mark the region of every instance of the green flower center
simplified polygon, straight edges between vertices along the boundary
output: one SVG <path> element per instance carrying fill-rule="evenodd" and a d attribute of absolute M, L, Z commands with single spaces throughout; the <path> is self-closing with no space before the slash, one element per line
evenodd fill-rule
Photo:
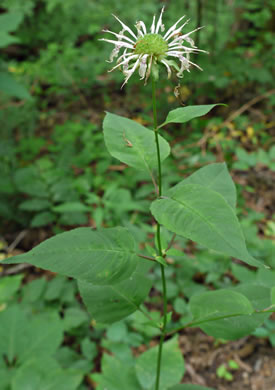
<path fill-rule="evenodd" d="M 135 54 L 145 54 L 157 56 L 157 57 L 165 55 L 168 49 L 168 45 L 161 35 L 157 34 L 146 34 L 145 36 L 137 40 L 136 44 L 135 45 L 135 51 L 134 49 Z"/>

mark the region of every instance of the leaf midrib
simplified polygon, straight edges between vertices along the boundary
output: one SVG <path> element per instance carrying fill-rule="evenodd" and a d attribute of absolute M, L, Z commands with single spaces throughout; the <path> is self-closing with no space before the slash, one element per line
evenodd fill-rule
<path fill-rule="evenodd" d="M 201 218 L 209 227 L 213 229 L 213 231 L 217 233 L 217 235 L 221 237 L 235 252 L 236 250 L 236 248 L 232 245 L 230 241 L 227 241 L 227 239 L 223 237 L 223 236 L 215 227 L 212 223 L 211 223 L 202 215 L 196 210 L 182 201 L 175 199 L 172 196 L 170 199 L 176 202 L 177 202 L 190 211 Z M 239 253 L 239 250 L 236 251 Z M 242 254 L 241 257 L 243 257 Z"/>

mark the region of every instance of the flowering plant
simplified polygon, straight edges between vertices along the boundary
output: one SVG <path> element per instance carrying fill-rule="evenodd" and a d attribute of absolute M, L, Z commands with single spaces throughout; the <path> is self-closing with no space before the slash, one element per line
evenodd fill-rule
<path fill-rule="evenodd" d="M 125 76 L 125 80 L 122 87 L 126 84 L 135 71 L 138 70 L 141 80 L 145 79 L 145 85 L 152 71 L 158 76 L 157 64 L 162 64 L 166 67 L 169 79 L 174 69 L 178 78 L 182 78 L 184 69 L 189 71 L 191 64 L 201 70 L 199 66 L 190 60 L 190 53 L 206 52 L 203 50 L 199 50 L 195 45 L 193 40 L 190 35 L 202 27 L 199 27 L 192 31 L 184 34 L 182 32 L 183 28 L 188 24 L 189 20 L 180 25 L 178 24 L 186 17 L 183 16 L 171 27 L 164 34 L 165 28 L 162 19 L 164 8 L 163 6 L 157 24 L 154 15 L 152 25 L 148 31 L 143 21 L 137 21 L 136 26 L 137 33 L 135 33 L 116 16 L 113 15 L 122 26 L 122 30 L 118 34 L 109 30 L 103 30 L 104 32 L 112 34 L 117 38 L 117 41 L 103 38 L 101 40 L 114 44 L 116 46 L 111 53 L 109 62 L 112 62 L 117 57 L 117 64 L 110 71 L 114 70 L 121 67 Z M 180 68 L 174 60 L 174 58 L 178 59 L 180 63 Z M 123 53 L 119 56 L 121 49 L 124 49 Z M 191 46 L 185 46 L 185 42 Z"/>
<path fill-rule="evenodd" d="M 169 112 L 164 122 L 159 125 L 157 119 L 156 68 L 160 63 L 167 68 L 169 78 L 173 68 L 181 78 L 184 70 L 189 71 L 190 65 L 199 66 L 190 61 L 189 55 L 199 51 L 190 37 L 191 32 L 186 34 L 181 33 L 185 23 L 178 27 L 182 16 L 163 36 L 162 12 L 156 24 L 154 18 L 149 34 L 143 22 L 136 23 L 137 35 L 117 18 L 123 27 L 119 34 L 113 33 L 119 40 L 102 39 L 115 45 L 109 61 L 117 58 L 118 64 L 111 70 L 122 67 L 126 77 L 123 86 L 137 69 L 146 83 L 152 73 L 153 131 L 134 121 L 115 114 L 107 113 L 103 123 L 105 144 L 111 155 L 134 169 L 145 171 L 152 180 L 155 190 L 155 199 L 151 205 L 150 210 L 155 220 L 155 249 L 148 245 L 148 252 L 139 249 L 138 241 L 129 228 L 122 227 L 93 229 L 87 226 L 62 233 L 43 242 L 28 253 L 7 259 L 1 264 L 26 262 L 76 279 L 83 300 L 93 319 L 93 324 L 110 324 L 123 319 L 138 310 L 143 315 L 146 323 L 157 329 L 159 340 L 158 346 L 148 349 L 134 361 L 108 356 L 102 369 L 103 373 L 93 376 L 101 389 L 128 390 L 211 390 L 197 385 L 180 384 L 184 371 L 184 361 L 176 337 L 169 337 L 188 327 L 198 326 L 209 335 L 220 339 L 233 340 L 249 334 L 262 323 L 275 309 L 275 288 L 269 283 L 274 277 L 261 260 L 253 258 L 247 250 L 243 233 L 236 215 L 236 190 L 225 163 L 208 164 L 163 193 L 162 182 L 162 163 L 170 155 L 170 146 L 159 131 L 170 123 L 184 123 L 208 113 L 217 104 L 181 107 Z M 177 235 L 210 249 L 238 259 L 253 267 L 258 267 L 264 275 L 259 282 L 245 283 L 239 286 L 194 294 L 188 302 L 188 317 L 178 326 L 173 321 L 173 311 L 168 312 L 165 268 L 169 266 L 168 258 L 173 256 L 173 244 Z M 152 278 L 147 276 L 151 266 L 160 267 L 162 287 L 162 318 L 156 322 L 142 305 L 152 286 Z M 169 235 L 170 241 L 165 246 L 164 231 Z M 179 58 L 180 67 L 172 60 L 167 57 Z M 192 47 L 183 46 L 184 41 Z M 125 51 L 118 57 L 121 48 Z"/>

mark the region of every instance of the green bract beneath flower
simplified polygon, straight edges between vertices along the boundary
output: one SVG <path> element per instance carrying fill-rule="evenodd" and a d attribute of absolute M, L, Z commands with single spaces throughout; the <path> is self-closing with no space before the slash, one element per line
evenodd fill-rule
<path fill-rule="evenodd" d="M 146 54 L 155 56 L 159 57 L 160 56 L 165 55 L 168 49 L 168 45 L 167 43 L 160 34 L 148 34 L 143 37 L 139 39 L 138 40 L 135 45 L 135 50 L 133 51 L 137 54 L 142 54 L 140 55 Z"/>

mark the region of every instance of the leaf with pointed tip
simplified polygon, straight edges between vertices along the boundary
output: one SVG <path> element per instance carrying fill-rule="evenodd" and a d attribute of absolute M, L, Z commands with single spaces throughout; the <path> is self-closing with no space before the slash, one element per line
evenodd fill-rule
<path fill-rule="evenodd" d="M 167 194 L 170 197 L 178 190 L 187 184 L 198 184 L 210 189 L 221 194 L 231 207 L 236 208 L 236 190 L 235 185 L 228 171 L 227 167 L 225 163 L 214 163 L 206 166 L 196 171 L 191 175 L 186 178 L 170 189 Z"/>
<path fill-rule="evenodd" d="M 184 373 L 184 360 L 180 349 L 178 345 L 178 338 L 174 337 L 163 344 L 163 358 L 161 363 L 160 380 L 159 390 L 165 390 L 174 385 L 180 381 Z M 156 380 L 156 373 L 158 350 L 158 346 L 156 346 L 146 351 L 137 358 L 136 363 L 136 374 L 139 382 L 143 389 L 150 390 L 153 388 Z"/>
<path fill-rule="evenodd" d="M 78 281 L 78 285 L 83 301 L 92 317 L 98 323 L 110 324 L 126 317 L 137 310 L 148 294 L 152 285 L 152 282 L 146 275 L 151 265 L 147 262 L 145 260 L 139 259 L 139 263 L 136 269 L 130 278 L 114 285 L 104 286 L 95 286 L 90 283 Z"/>
<path fill-rule="evenodd" d="M 135 252 L 136 248 L 136 243 L 131 233 L 125 228 L 120 227 L 103 229 L 96 231 L 89 228 L 83 227 L 59 234 L 43 242 L 27 253 L 4 260 L 1 264 L 12 264 L 25 262 L 41 268 L 67 276 L 86 281 L 95 285 L 108 285 L 118 283 L 130 277 L 136 268 L 138 263 L 139 259 Z"/>
<path fill-rule="evenodd" d="M 146 128 L 140 124 L 130 119 L 107 112 L 106 116 L 103 123 L 104 134 L 104 138 L 106 146 L 111 155 L 126 164 L 138 170 L 148 171 L 150 174 L 153 169 L 157 167 L 157 157 L 156 150 L 155 135 L 153 131 Z M 166 140 L 159 135 L 160 157 L 162 162 L 170 153 L 170 147 Z"/>
<path fill-rule="evenodd" d="M 190 300 L 190 309 L 193 316 L 193 322 L 197 322 L 197 324 L 193 326 L 198 326 L 208 334 L 216 338 L 220 338 L 228 340 L 232 340 L 237 339 L 249 334 L 255 328 L 252 325 L 252 330 L 249 325 L 249 317 L 254 311 L 253 306 L 245 296 L 235 291 L 220 289 L 220 290 L 204 292 L 204 293 L 193 296 Z"/>
<path fill-rule="evenodd" d="M 259 267 L 264 265 L 255 259 L 248 253 L 245 242 L 244 236 L 237 218 L 232 208 L 220 194 L 206 187 L 196 184 L 187 184 L 173 192 L 172 197 L 166 198 L 166 197 L 155 200 L 151 206 L 151 211 L 156 220 L 170 231 L 192 240 L 206 247 L 239 259 L 253 266 Z"/>
<path fill-rule="evenodd" d="M 158 127 L 162 127 L 169 123 L 185 123 L 197 117 L 198 117 L 202 116 L 206 114 L 216 106 L 221 105 L 225 105 L 223 104 L 214 104 L 210 105 L 200 105 L 183 107 L 170 111 L 164 123 L 160 126 Z"/>

